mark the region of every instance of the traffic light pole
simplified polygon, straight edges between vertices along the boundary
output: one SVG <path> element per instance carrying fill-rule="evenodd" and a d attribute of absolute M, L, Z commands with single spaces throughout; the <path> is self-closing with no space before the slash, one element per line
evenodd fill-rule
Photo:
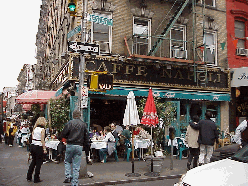
<path fill-rule="evenodd" d="M 81 118 L 83 121 L 83 115 L 82 100 L 82 89 L 84 85 L 84 81 L 85 63 L 85 58 L 84 53 L 81 53 L 80 55 L 79 72 L 79 82 L 78 107 L 80 110 L 81 114 Z M 84 0 L 82 5 L 82 9 L 83 13 L 82 18 L 81 40 L 85 45 L 86 42 L 86 36 L 87 18 L 87 7 L 88 1 L 86 0 Z M 86 159 L 87 153 L 86 155 L 84 151 L 83 153 L 83 156 L 80 167 L 81 167 L 79 174 L 79 178 L 86 177 L 88 177 L 87 168 L 87 164 Z"/>
<path fill-rule="evenodd" d="M 84 80 L 85 62 L 85 58 L 84 53 L 81 53 L 80 56 L 79 73 L 79 89 L 78 102 L 78 106 L 80 110 L 82 117 L 83 115 L 83 111 L 81 103 L 82 101 L 82 88 L 84 85 Z M 82 22 L 81 37 L 81 41 L 84 43 L 86 43 L 86 36 L 87 18 L 87 12 L 88 0 L 84 0 L 82 6 L 83 13 L 82 18 Z"/>

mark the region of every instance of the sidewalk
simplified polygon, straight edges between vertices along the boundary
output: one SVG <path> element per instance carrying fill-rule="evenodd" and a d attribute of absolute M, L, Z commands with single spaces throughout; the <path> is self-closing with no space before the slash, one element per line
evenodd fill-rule
<path fill-rule="evenodd" d="M 123 161 L 123 159 L 119 157 L 119 162 L 115 162 L 113 158 L 109 158 L 107 162 L 103 164 L 99 162 L 96 162 L 91 165 L 87 165 L 87 170 L 95 175 L 91 178 L 87 178 L 79 179 L 79 185 L 111 185 L 115 184 L 135 182 L 140 181 L 149 181 L 161 179 L 167 179 L 172 178 L 179 177 L 186 172 L 186 165 L 187 159 L 178 160 L 174 156 L 173 166 L 173 170 L 170 170 L 170 157 L 166 157 L 163 163 L 163 167 L 160 173 L 160 177 L 148 177 L 143 174 L 148 172 L 147 163 L 144 161 L 134 161 L 134 172 L 142 175 L 139 177 L 128 177 L 124 174 L 132 172 L 132 163 L 130 162 Z M 44 181 L 38 184 L 31 183 L 26 181 L 26 173 L 28 169 L 29 164 L 27 163 L 28 155 L 26 148 L 18 148 L 18 146 L 15 142 L 13 147 L 9 147 L 3 143 L 0 146 L 0 185 L 11 185 L 26 186 L 31 185 L 44 186 L 71 185 L 69 184 L 64 184 L 63 182 L 65 178 L 64 173 L 64 166 L 63 162 L 59 164 L 55 164 L 54 162 L 43 164 L 41 171 L 41 179 Z"/>

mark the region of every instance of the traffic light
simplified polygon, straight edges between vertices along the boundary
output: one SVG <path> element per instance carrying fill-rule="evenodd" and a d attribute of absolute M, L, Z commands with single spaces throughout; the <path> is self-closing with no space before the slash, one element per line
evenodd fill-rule
<path fill-rule="evenodd" d="M 172 141 L 175 137 L 175 128 L 173 127 L 169 127 L 169 137 Z"/>
<path fill-rule="evenodd" d="M 71 15 L 75 15 L 76 11 L 76 0 L 70 0 L 68 6 L 68 11 L 70 14 Z"/>
<path fill-rule="evenodd" d="M 87 87 L 89 87 L 89 90 L 97 90 L 98 86 L 98 74 L 91 74 L 93 75 L 89 75 L 87 81 Z"/>

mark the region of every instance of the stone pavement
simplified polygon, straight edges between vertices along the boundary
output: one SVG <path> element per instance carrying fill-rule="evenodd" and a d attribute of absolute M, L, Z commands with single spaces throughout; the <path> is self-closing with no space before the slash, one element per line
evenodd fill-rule
<path fill-rule="evenodd" d="M 187 159 L 178 160 L 174 156 L 173 166 L 173 170 L 170 170 L 170 159 L 168 156 L 163 162 L 163 167 L 160 173 L 160 177 L 148 177 L 143 174 L 149 172 L 146 161 L 134 161 L 134 172 L 142 175 L 139 177 L 128 177 L 124 174 L 132 172 L 132 163 L 130 162 L 123 161 L 123 159 L 119 157 L 119 162 L 115 162 L 113 158 L 109 158 L 107 162 L 103 164 L 99 162 L 96 162 L 91 165 L 87 165 L 87 170 L 95 175 L 91 178 L 87 178 L 79 179 L 79 185 L 111 185 L 125 183 L 145 181 L 149 181 L 161 179 L 172 179 L 180 177 L 182 174 L 186 173 L 186 165 Z M 3 143 L 0 146 L 0 186 L 9 186 L 7 185 L 16 186 L 27 186 L 32 185 L 51 186 L 70 185 L 68 184 L 64 184 L 63 182 L 65 178 L 64 173 L 64 166 L 63 162 L 59 164 L 55 164 L 54 162 L 47 163 L 42 165 L 41 172 L 41 178 L 43 182 L 36 184 L 26 181 L 26 174 L 29 165 L 27 161 L 28 157 L 28 151 L 24 148 L 19 148 L 15 142 L 13 147 L 9 147 Z"/>

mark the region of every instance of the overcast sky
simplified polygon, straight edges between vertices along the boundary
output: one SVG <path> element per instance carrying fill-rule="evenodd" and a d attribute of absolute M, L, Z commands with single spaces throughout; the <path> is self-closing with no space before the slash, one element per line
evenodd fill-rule
<path fill-rule="evenodd" d="M 35 50 L 36 34 L 38 30 L 38 26 L 40 14 L 40 10 L 41 0 L 27 0 L 23 1 L 19 0 L 13 0 L 9 1 L 4 1 L 8 4 L 2 6 L 0 13 L 0 23 L 1 27 L 0 32 L 0 41 L 1 45 L 0 52 L 0 79 L 0 92 L 2 92 L 4 87 L 15 87 L 18 83 L 17 78 L 24 64 L 36 64 L 37 62 L 35 58 Z"/>

